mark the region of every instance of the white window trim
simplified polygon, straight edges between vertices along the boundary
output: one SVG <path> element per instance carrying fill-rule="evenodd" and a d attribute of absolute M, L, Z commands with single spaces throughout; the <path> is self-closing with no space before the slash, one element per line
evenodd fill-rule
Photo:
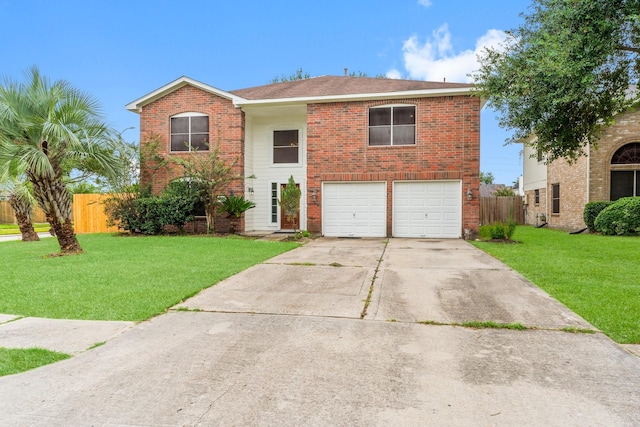
<path fill-rule="evenodd" d="M 193 152 L 191 142 L 191 121 L 189 121 L 189 150 L 183 151 L 176 151 L 172 150 L 171 145 L 171 137 L 172 133 L 171 124 L 171 118 L 194 117 L 208 117 L 208 114 L 196 112 L 184 112 L 169 116 L 169 153 L 189 153 Z M 209 130 L 209 137 L 211 134 Z M 209 145 L 211 142 L 209 140 Z"/>
<path fill-rule="evenodd" d="M 270 129 L 270 144 L 269 148 L 270 152 L 270 166 L 276 168 L 298 167 L 303 165 L 303 161 L 304 149 L 303 151 L 305 137 L 304 135 L 303 128 L 299 126 L 288 126 L 284 125 L 276 127 Z M 277 131 L 292 131 L 297 129 L 298 133 L 298 163 L 274 163 L 274 133 Z"/>
<path fill-rule="evenodd" d="M 399 147 L 403 146 L 406 147 L 417 146 L 417 121 L 413 124 L 414 128 L 414 144 L 393 144 L 393 132 L 394 128 L 393 121 L 393 109 L 400 107 L 414 107 L 414 113 L 417 117 L 417 105 L 413 104 L 386 104 L 382 105 L 378 105 L 369 107 L 368 111 L 367 122 L 367 147 Z M 376 109 L 381 109 L 384 108 L 392 108 L 392 115 L 390 129 L 391 127 L 390 144 L 388 145 L 370 145 L 370 137 L 369 133 L 372 126 L 369 123 L 369 115 L 371 110 Z M 406 125 L 397 125 L 400 126 L 408 126 Z"/>

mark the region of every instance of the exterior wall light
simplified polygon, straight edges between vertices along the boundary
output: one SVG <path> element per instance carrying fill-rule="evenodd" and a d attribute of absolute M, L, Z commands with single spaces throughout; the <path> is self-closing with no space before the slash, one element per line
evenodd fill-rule
<path fill-rule="evenodd" d="M 317 192 L 314 188 L 314 190 L 312 190 L 312 198 L 313 202 L 316 202 L 317 196 Z"/>
<path fill-rule="evenodd" d="M 466 193 L 467 198 L 468 200 L 472 200 L 473 196 L 473 193 L 471 188 L 468 188 L 467 192 Z"/>

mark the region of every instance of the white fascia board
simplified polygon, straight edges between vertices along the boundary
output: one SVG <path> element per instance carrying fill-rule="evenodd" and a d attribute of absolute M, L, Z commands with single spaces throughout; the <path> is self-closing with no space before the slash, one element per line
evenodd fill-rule
<path fill-rule="evenodd" d="M 443 89 L 422 90 L 376 93 L 353 94 L 347 95 L 336 95 L 271 99 L 249 100 L 248 99 L 238 98 L 235 102 L 236 107 L 259 105 L 274 105 L 326 103 L 331 102 L 339 102 L 402 98 L 452 96 L 470 95 L 474 94 L 472 88 L 449 88 Z"/>
<path fill-rule="evenodd" d="M 183 76 L 129 103 L 125 106 L 127 110 L 137 113 L 141 112 L 143 106 L 148 104 L 178 89 L 187 85 L 190 85 L 202 90 L 230 100 L 236 105 L 242 98 L 236 96 L 211 86 L 185 76 Z"/>

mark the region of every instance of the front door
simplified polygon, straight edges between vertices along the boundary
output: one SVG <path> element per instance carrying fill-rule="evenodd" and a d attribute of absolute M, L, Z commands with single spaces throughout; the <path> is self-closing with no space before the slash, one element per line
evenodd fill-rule
<path fill-rule="evenodd" d="M 289 221 L 286 214 L 285 210 L 280 205 L 280 226 L 281 230 L 289 230 L 300 229 L 300 210 L 298 210 L 296 217 Z M 281 184 L 281 192 L 286 186 L 286 184 Z M 300 185 L 296 183 L 296 187 L 300 188 Z"/>

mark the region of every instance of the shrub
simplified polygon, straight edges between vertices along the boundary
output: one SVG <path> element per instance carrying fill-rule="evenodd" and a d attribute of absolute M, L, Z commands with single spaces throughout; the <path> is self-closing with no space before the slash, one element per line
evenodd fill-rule
<path fill-rule="evenodd" d="M 503 223 L 494 223 L 489 229 L 489 231 L 491 239 L 497 240 L 501 240 L 505 238 L 505 227 Z"/>
<path fill-rule="evenodd" d="M 591 232 L 596 230 L 594 222 L 601 211 L 613 202 L 607 201 L 596 201 L 594 202 L 590 202 L 585 205 L 583 214 L 583 218 L 586 225 Z"/>
<path fill-rule="evenodd" d="M 511 240 L 518 224 L 514 221 L 509 221 L 506 226 L 505 233 L 505 238 L 509 240 Z"/>
<path fill-rule="evenodd" d="M 511 240 L 517 226 L 516 222 L 510 221 L 506 224 L 501 222 L 493 224 L 489 227 L 489 234 L 491 239 L 498 240 Z"/>
<path fill-rule="evenodd" d="M 625 197 L 614 202 L 602 210 L 595 220 L 594 225 L 596 230 L 606 235 L 640 235 L 640 197 Z"/>
<path fill-rule="evenodd" d="M 240 218 L 243 213 L 249 209 L 255 207 L 255 203 L 246 199 L 242 196 L 229 195 L 231 196 L 224 196 L 221 207 L 220 209 L 224 212 L 233 217 Z"/>
<path fill-rule="evenodd" d="M 499 197 L 512 197 L 516 196 L 516 194 L 512 188 L 504 186 L 502 186 L 497 189 L 493 194 L 494 196 Z"/>
<path fill-rule="evenodd" d="M 116 225 L 121 229 L 134 233 L 140 233 L 148 235 L 158 234 L 162 232 L 165 226 L 170 225 L 182 229 L 185 223 L 193 220 L 196 207 L 200 200 L 197 192 L 190 190 L 182 183 L 171 183 L 162 196 L 153 196 L 143 197 L 138 194 L 128 194 L 108 199 L 105 204 L 105 211 L 108 217 L 108 225 Z"/>
<path fill-rule="evenodd" d="M 308 230 L 303 230 L 296 233 L 295 236 L 296 239 L 308 238 L 312 235 L 311 234 Z"/>

